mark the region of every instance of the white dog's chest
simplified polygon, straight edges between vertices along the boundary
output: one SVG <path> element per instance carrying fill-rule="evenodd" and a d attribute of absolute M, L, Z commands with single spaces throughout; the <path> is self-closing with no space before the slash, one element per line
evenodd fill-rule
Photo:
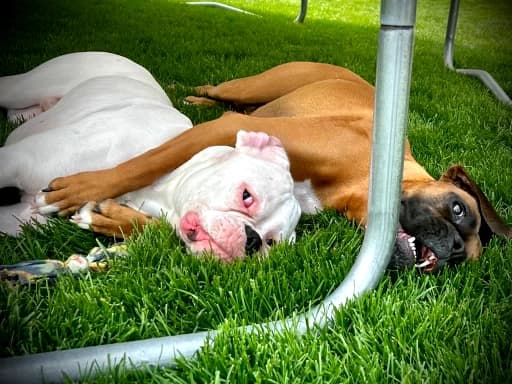
<path fill-rule="evenodd" d="M 306 214 L 315 214 L 322 210 L 322 205 L 319 199 L 316 195 L 309 179 L 302 182 L 294 182 L 294 194 L 298 201 L 301 207 L 301 211 Z"/>

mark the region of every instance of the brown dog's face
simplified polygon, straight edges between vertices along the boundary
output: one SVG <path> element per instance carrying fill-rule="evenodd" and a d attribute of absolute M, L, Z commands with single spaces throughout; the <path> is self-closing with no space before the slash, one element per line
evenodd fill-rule
<path fill-rule="evenodd" d="M 401 234 L 402 238 L 407 238 L 410 251 L 418 266 L 428 272 L 435 270 L 447 264 L 454 264 L 467 259 L 476 259 L 481 255 L 482 247 L 479 235 L 481 220 L 477 202 L 472 196 L 452 184 L 444 182 L 438 182 L 428 185 L 423 185 L 421 189 L 404 192 L 401 199 L 400 224 L 403 231 Z"/>
<path fill-rule="evenodd" d="M 479 258 L 482 253 L 482 244 L 486 244 L 492 234 L 499 234 L 510 238 L 512 234 L 511 230 L 496 213 L 483 193 L 460 166 L 456 166 L 449 169 L 439 180 L 426 184 L 407 186 L 402 193 L 401 205 L 399 221 L 400 225 L 394 252 L 390 264 L 391 268 L 402 268 L 415 266 L 426 272 L 435 271 L 446 265 L 457 264 L 467 259 L 474 260 Z"/>

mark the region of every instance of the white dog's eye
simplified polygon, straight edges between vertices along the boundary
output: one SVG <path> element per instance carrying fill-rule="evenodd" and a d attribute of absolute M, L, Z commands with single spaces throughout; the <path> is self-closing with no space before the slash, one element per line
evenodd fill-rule
<path fill-rule="evenodd" d="M 254 199 L 252 195 L 245 189 L 244 189 L 242 197 L 244 205 L 247 208 L 251 206 L 254 202 Z"/>

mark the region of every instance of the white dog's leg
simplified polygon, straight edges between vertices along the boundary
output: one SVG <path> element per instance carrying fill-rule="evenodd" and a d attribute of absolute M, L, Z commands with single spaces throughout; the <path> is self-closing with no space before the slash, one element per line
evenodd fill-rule
<path fill-rule="evenodd" d="M 27 195 L 23 197 L 22 202 L 13 205 L 5 206 L 0 206 L 0 231 L 15 236 L 20 232 L 20 225 L 35 220 L 42 224 L 46 223 L 47 219 L 43 216 L 33 214 L 30 201 L 33 197 Z"/>
<path fill-rule="evenodd" d="M 0 188 L 5 187 L 11 186 L 16 187 L 21 187 L 17 183 L 19 167 L 26 163 L 23 158 L 25 153 L 21 153 L 14 151 L 8 146 L 0 148 Z"/>
<path fill-rule="evenodd" d="M 0 231 L 6 233 L 10 235 L 16 235 L 20 224 L 20 222 L 18 218 L 25 209 L 27 204 L 21 203 L 16 204 L 8 206 L 0 206 Z"/>
<path fill-rule="evenodd" d="M 2 77 L 0 77 L 0 106 L 7 109 L 7 117 L 10 122 L 19 122 L 26 121 L 49 109 L 60 100 L 61 95 L 55 95 L 39 89 L 40 76 L 35 76 L 31 71 L 24 74 Z"/>
<path fill-rule="evenodd" d="M 12 235 L 17 235 L 20 230 L 21 223 L 26 223 L 35 218 L 41 223 L 46 223 L 46 218 L 33 212 L 32 205 L 34 200 L 34 196 L 37 191 L 27 191 L 23 188 L 31 184 L 26 181 L 36 177 L 31 170 L 30 163 L 33 161 L 28 153 L 22 150 L 16 145 L 5 146 L 0 148 L 0 188 L 7 187 L 18 187 L 21 191 L 21 202 L 15 204 L 4 206 L 0 206 L 0 231 Z"/>
<path fill-rule="evenodd" d="M 15 120 L 21 118 L 27 119 L 33 117 L 51 107 L 61 97 L 78 85 L 85 81 L 95 77 L 117 75 L 135 79 L 151 86 L 163 95 L 166 95 L 157 82 L 145 68 L 124 57 L 105 52 L 78 52 L 57 57 L 46 62 L 25 73 L 11 76 L 0 77 L 0 107 L 4 107 L 10 111 L 8 115 L 9 120 Z"/>

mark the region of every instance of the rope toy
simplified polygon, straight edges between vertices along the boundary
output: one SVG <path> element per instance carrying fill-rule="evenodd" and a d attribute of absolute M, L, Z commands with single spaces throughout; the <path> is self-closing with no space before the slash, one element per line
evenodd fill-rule
<path fill-rule="evenodd" d="M 127 255 L 127 247 L 125 243 L 119 243 L 107 248 L 103 247 L 95 247 L 89 251 L 88 255 L 75 254 L 71 255 L 67 260 L 63 261 L 52 259 L 26 261 L 10 265 L 0 265 L 0 280 L 11 285 L 20 285 L 24 286 L 36 283 L 43 280 L 48 280 L 52 282 L 57 279 L 60 275 L 67 274 L 76 275 L 90 271 L 95 272 L 106 272 L 109 268 L 109 260 Z"/>

